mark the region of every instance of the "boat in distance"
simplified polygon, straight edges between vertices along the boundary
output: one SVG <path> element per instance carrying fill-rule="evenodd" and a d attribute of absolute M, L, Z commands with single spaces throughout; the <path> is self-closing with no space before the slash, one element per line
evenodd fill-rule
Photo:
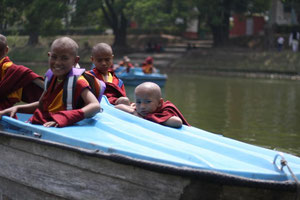
<path fill-rule="evenodd" d="M 136 86 L 144 82 L 149 82 L 147 81 L 153 82 L 157 84 L 161 87 L 164 87 L 165 84 L 167 79 L 167 75 L 165 74 L 161 74 L 158 69 L 158 71 L 150 74 L 145 74 L 142 70 L 142 68 L 138 67 L 131 68 L 129 72 L 126 72 L 126 68 L 122 66 L 121 66 L 115 71 L 116 75 L 123 81 L 125 85 Z"/>
<path fill-rule="evenodd" d="M 205 131 L 194 127 L 184 126 L 178 129 L 163 126 L 134 116 L 114 108 L 104 96 L 101 102 L 103 112 L 96 115 L 92 118 L 83 120 L 72 126 L 61 128 L 47 127 L 25 123 L 31 115 L 25 114 L 18 114 L 18 120 L 4 116 L 0 122 L 1 127 L 0 136 L 0 197 L 8 197 L 12 199 L 24 199 L 24 193 L 27 199 L 88 199 L 231 199 L 295 199 L 299 196 L 300 158 L 293 155 L 248 144 Z"/>

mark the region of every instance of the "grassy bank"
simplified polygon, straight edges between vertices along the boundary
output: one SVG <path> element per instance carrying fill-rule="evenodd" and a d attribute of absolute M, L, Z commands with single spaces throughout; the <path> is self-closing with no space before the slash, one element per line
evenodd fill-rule
<path fill-rule="evenodd" d="M 290 49 L 286 49 L 281 52 L 277 52 L 275 49 L 269 51 L 255 50 L 248 48 L 237 48 L 231 47 L 229 48 L 199 48 L 188 51 L 183 56 L 178 59 L 173 61 L 170 70 L 201 71 L 235 72 L 266 73 L 275 73 L 291 75 L 300 74 L 300 52 L 294 54 Z M 35 47 L 29 47 L 25 45 L 29 37 L 23 36 L 9 36 L 8 41 L 10 48 L 9 56 L 15 61 L 19 63 L 26 62 L 47 62 L 47 54 L 50 44 L 56 37 L 40 37 L 40 44 Z M 80 45 L 80 52 L 81 62 L 86 63 L 90 63 L 90 57 L 91 47 L 98 42 L 105 42 L 111 44 L 113 43 L 113 36 L 105 35 L 98 35 L 96 36 L 70 36 Z M 130 46 L 127 52 L 140 52 L 146 42 L 154 38 L 140 35 L 142 36 L 128 36 L 128 43 Z M 180 42 L 181 38 L 169 36 L 159 37 L 154 39 L 166 45 L 172 45 L 175 43 Z M 115 57 L 119 58 L 124 55 L 121 53 L 115 53 Z"/>
<path fill-rule="evenodd" d="M 47 58 L 47 53 L 49 50 L 51 43 L 56 37 L 39 37 L 39 44 L 34 47 L 28 46 L 26 44 L 28 40 L 28 36 L 8 36 L 7 38 L 10 50 L 8 55 L 15 61 L 22 62 L 47 62 L 48 56 Z M 82 62 L 90 62 L 90 57 L 91 47 L 95 44 L 99 42 L 105 42 L 112 45 L 113 40 L 113 36 L 105 36 L 100 35 L 98 36 L 70 36 L 79 44 L 80 50 L 79 52 Z"/>
<path fill-rule="evenodd" d="M 300 52 L 295 53 L 288 49 L 278 52 L 274 50 L 268 51 L 254 50 L 243 48 L 234 48 L 221 48 L 199 49 L 194 50 L 190 51 L 181 59 L 176 61 L 172 66 L 174 70 L 184 67 L 187 71 L 192 71 L 198 70 L 205 71 L 238 72 L 247 72 L 268 73 L 294 75 L 300 73 Z"/>
<path fill-rule="evenodd" d="M 20 62 L 40 62 L 47 61 L 47 53 L 52 41 L 59 36 L 51 37 L 40 37 L 39 44 L 34 47 L 27 46 L 26 44 L 28 40 L 28 36 L 7 36 L 8 42 L 10 48 L 9 55 L 13 60 Z M 119 50 L 120 49 L 114 49 L 114 53 L 116 58 L 120 58 L 124 55 L 130 53 L 142 51 L 149 40 L 150 41 L 155 41 L 165 45 L 172 43 L 177 42 L 182 39 L 178 37 L 165 35 L 161 36 L 153 35 L 138 35 L 140 36 L 133 35 L 129 35 L 127 38 L 128 48 Z M 79 45 L 79 54 L 82 62 L 90 62 L 90 57 L 91 49 L 93 45 L 100 42 L 104 42 L 112 45 L 115 38 L 111 35 L 89 35 L 83 36 L 73 35 L 69 36 L 76 41 Z"/>

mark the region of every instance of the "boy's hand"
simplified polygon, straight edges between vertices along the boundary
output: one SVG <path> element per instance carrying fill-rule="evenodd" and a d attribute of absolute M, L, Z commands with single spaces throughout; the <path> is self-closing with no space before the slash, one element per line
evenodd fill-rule
<path fill-rule="evenodd" d="M 1 120 L 3 115 L 7 115 L 11 117 L 14 117 L 16 115 L 17 111 L 17 107 L 13 106 L 13 107 L 5 109 L 5 110 L 0 111 L 0 118 Z"/>
<path fill-rule="evenodd" d="M 57 127 L 58 125 L 58 123 L 54 121 L 51 121 L 44 123 L 43 126 L 48 127 Z"/>

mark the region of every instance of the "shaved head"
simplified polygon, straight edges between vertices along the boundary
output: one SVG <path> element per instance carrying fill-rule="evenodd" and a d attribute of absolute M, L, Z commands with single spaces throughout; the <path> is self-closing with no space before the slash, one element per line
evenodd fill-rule
<path fill-rule="evenodd" d="M 111 46 L 106 43 L 99 43 L 95 45 L 92 49 L 92 56 L 99 52 L 107 54 L 113 55 L 113 52 Z"/>
<path fill-rule="evenodd" d="M 54 41 L 51 46 L 51 51 L 55 48 L 59 47 L 68 48 L 66 49 L 71 49 L 74 54 L 74 56 L 77 56 L 78 55 L 78 51 L 79 47 L 77 43 L 72 39 L 68 37 L 63 37 L 59 38 L 55 40 Z"/>
<path fill-rule="evenodd" d="M 7 40 L 5 36 L 1 34 L 0 35 L 0 57 L 1 59 L 4 55 L 5 57 L 6 52 L 4 51 L 6 51 L 8 47 L 7 44 Z"/>
<path fill-rule="evenodd" d="M 151 94 L 152 97 L 159 100 L 161 97 L 161 89 L 156 83 L 150 82 L 145 82 L 139 85 L 135 88 L 135 94 L 137 94 L 141 92 Z"/>

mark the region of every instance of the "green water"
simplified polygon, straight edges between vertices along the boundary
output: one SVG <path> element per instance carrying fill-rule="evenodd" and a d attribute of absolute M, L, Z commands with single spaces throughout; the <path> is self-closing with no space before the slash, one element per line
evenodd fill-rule
<path fill-rule="evenodd" d="M 224 136 L 265 147 L 292 153 L 300 156 L 300 93 L 300 82 L 296 81 L 251 79 L 233 78 L 210 77 L 198 75 L 190 75 L 174 74 L 170 75 L 165 90 L 165 97 L 175 103 L 180 109 L 188 120 L 192 125 L 211 132 L 223 134 Z"/>
<path fill-rule="evenodd" d="M 163 98 L 172 101 L 181 111 L 190 124 L 196 127 L 215 133 L 221 134 L 227 137 L 268 148 L 291 153 L 295 155 L 300 156 L 300 91 L 300 81 L 285 80 L 253 79 L 226 77 L 203 76 L 200 74 L 191 74 L 176 73 L 172 74 L 168 74 L 168 79 L 163 91 Z M 42 74 L 47 70 L 47 66 L 31 68 L 38 73 Z M 126 87 L 127 94 L 132 101 L 134 87 Z"/>
<path fill-rule="evenodd" d="M 268 148 L 291 153 L 300 156 L 300 92 L 300 82 L 296 81 L 261 79 L 250 79 L 240 78 L 203 76 L 196 74 L 181 74 L 169 74 L 166 85 L 163 89 L 163 94 L 164 98 L 173 102 L 181 111 L 190 124 L 196 127 L 215 133 L 221 134 L 227 137 Z M 133 100 L 133 87 L 127 87 L 128 96 Z"/>

